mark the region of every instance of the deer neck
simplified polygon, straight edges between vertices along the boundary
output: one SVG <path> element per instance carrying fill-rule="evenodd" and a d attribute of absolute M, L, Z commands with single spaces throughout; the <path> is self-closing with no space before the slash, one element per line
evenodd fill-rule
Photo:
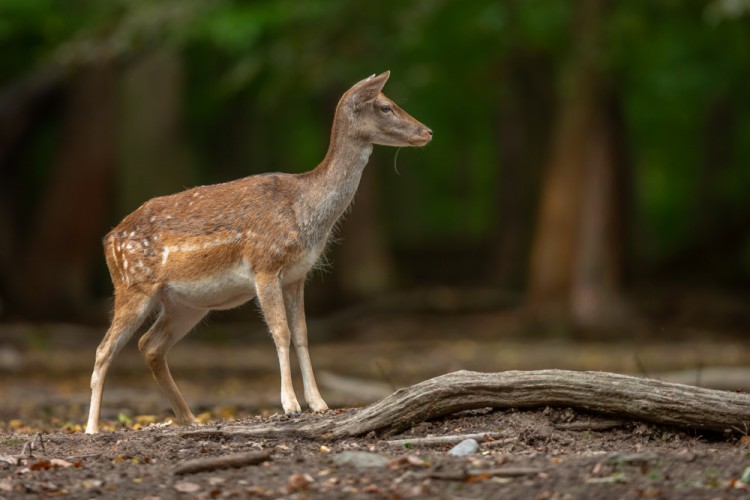
<path fill-rule="evenodd" d="M 367 141 L 357 137 L 339 120 L 335 120 L 328 151 L 322 162 L 311 173 L 311 189 L 307 194 L 305 203 L 309 208 L 309 228 L 322 237 L 327 236 L 337 221 L 349 206 L 357 190 L 363 170 L 367 163 L 373 148 L 372 144 Z"/>

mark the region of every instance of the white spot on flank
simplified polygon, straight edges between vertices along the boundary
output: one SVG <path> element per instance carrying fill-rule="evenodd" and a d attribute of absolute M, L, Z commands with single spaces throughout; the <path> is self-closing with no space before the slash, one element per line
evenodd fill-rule
<path fill-rule="evenodd" d="M 151 221 L 152 223 L 156 221 L 156 217 L 154 216 L 153 215 L 150 219 L 150 223 Z"/>
<path fill-rule="evenodd" d="M 110 248 L 113 260 L 115 267 L 117 267 L 117 257 L 114 246 L 110 246 Z"/>
<path fill-rule="evenodd" d="M 128 269 L 128 263 L 127 259 L 123 258 L 123 269 L 126 270 Z"/>
<path fill-rule="evenodd" d="M 202 250 L 233 243 L 236 241 L 236 238 L 225 238 L 207 242 L 200 245 L 192 244 L 186 244 L 175 247 L 172 247 L 172 250 L 189 252 L 194 251 Z"/>
<path fill-rule="evenodd" d="M 149 241 L 150 240 L 146 239 L 143 241 L 143 245 L 147 247 L 149 246 Z"/>
<path fill-rule="evenodd" d="M 111 251 L 113 260 L 114 269 L 117 269 L 118 274 L 119 274 L 121 279 L 124 279 L 124 274 L 120 269 L 118 265 L 117 257 L 114 246 L 110 246 Z"/>
<path fill-rule="evenodd" d="M 134 237 L 136 233 L 134 232 L 136 231 L 132 231 L 130 234 L 130 237 Z"/>
<path fill-rule="evenodd" d="M 207 242 L 199 245 L 197 244 L 186 244 L 174 246 L 164 246 L 162 253 L 162 266 L 166 263 L 168 257 L 171 252 L 192 252 L 209 249 L 215 247 L 235 243 L 240 240 L 240 236 L 238 235 L 231 238 L 225 238 Z"/>

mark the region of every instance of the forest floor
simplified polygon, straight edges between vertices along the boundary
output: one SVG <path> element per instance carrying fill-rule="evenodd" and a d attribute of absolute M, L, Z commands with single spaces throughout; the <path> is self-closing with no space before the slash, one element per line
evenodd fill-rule
<path fill-rule="evenodd" d="M 383 437 L 373 435 L 336 441 L 304 439 L 291 434 L 272 438 L 232 437 L 188 437 L 179 429 L 155 425 L 139 430 L 117 430 L 93 436 L 60 431 L 42 434 L 42 441 L 32 433 L 7 432 L 0 434 L 0 498 L 36 498 L 40 496 L 132 498 L 219 498 L 252 496 L 262 498 L 513 498 L 538 499 L 589 498 L 660 498 L 679 499 L 748 498 L 750 469 L 750 449 L 746 436 L 709 436 L 634 422 L 601 432 L 585 430 L 586 425 L 598 422 L 596 418 L 567 409 L 548 408 L 529 411 L 472 411 L 418 424 L 405 433 L 388 439 L 459 435 L 469 433 L 498 433 L 494 439 L 480 439 L 477 453 L 456 457 L 447 453 L 453 445 L 423 446 L 416 444 L 388 445 Z M 268 460 L 258 464 L 181 474 L 179 468 L 190 460 L 263 450 L 269 452 Z M 276 415 L 236 420 L 231 425 L 264 422 L 277 423 L 291 417 Z M 332 414 L 316 415 L 305 413 L 294 420 L 335 418 Z M 570 423 L 583 423 L 579 431 L 564 428 Z M 196 428 L 216 429 L 216 425 L 204 424 Z"/>
<path fill-rule="evenodd" d="M 133 342 L 127 345 L 110 370 L 104 394 L 101 435 L 88 436 L 81 433 L 88 401 L 88 379 L 101 329 L 69 325 L 1 325 L 0 351 L 0 498 L 35 498 L 41 496 L 139 498 L 222 498 L 226 497 L 367 498 L 750 498 L 750 429 L 735 429 L 722 435 L 625 420 L 595 431 L 604 418 L 564 407 L 523 410 L 472 410 L 416 424 L 400 435 L 369 435 L 338 440 L 311 439 L 292 434 L 263 437 L 210 433 L 220 427 L 340 418 L 398 389 L 457 369 L 491 371 L 544 369 L 595 370 L 682 379 L 702 386 L 714 368 L 730 388 L 743 388 L 743 370 L 750 366 L 749 336 L 698 330 L 665 331 L 661 328 L 615 340 L 587 340 L 514 335 L 513 319 L 478 313 L 467 316 L 402 317 L 370 322 L 345 341 L 315 337 L 315 327 L 311 328 L 311 353 L 323 396 L 333 410 L 323 414 L 279 415 L 276 354 L 266 334 L 255 334 L 252 343 L 247 340 L 249 330 L 262 330 L 262 325 L 207 324 L 172 350 L 169 363 L 178 384 L 202 423 L 188 430 L 207 429 L 206 435 L 187 434 L 188 429 L 171 425 L 169 412 Z M 267 460 L 259 464 L 180 474 L 179 470 L 188 460 L 267 451 Z M 448 454 L 454 444 L 422 446 L 418 438 L 430 436 L 457 436 L 480 433 L 477 452 L 459 457 Z M 410 443 L 393 446 L 386 441 L 407 438 Z M 729 379 L 740 370 L 737 385 Z"/>

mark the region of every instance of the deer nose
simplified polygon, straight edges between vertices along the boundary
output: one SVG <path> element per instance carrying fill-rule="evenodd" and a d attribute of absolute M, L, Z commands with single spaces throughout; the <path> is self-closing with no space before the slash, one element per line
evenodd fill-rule
<path fill-rule="evenodd" d="M 431 129 L 427 128 L 426 127 L 425 131 L 431 138 L 433 135 L 433 131 Z"/>

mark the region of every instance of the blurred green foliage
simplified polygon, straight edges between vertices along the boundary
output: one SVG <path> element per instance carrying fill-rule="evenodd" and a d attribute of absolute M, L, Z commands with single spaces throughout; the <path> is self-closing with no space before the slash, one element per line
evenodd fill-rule
<path fill-rule="evenodd" d="M 371 168 L 386 169 L 382 182 L 391 238 L 402 245 L 433 241 L 485 242 L 498 224 L 497 193 L 504 176 L 498 145 L 498 112 L 514 96 L 506 91 L 507 62 L 520 55 L 530 58 L 550 75 L 549 90 L 555 96 L 566 83 L 561 68 L 571 45 L 573 3 L 560 0 L 431 0 L 362 2 L 339 0 L 315 1 L 277 0 L 236 1 L 0 0 L 0 81 L 7 83 L 45 64 L 81 65 L 103 56 L 125 61 L 158 46 L 177 51 L 186 66 L 186 126 L 201 182 L 216 182 L 268 170 L 302 171 L 313 167 L 324 153 L 334 105 L 342 90 L 365 76 L 388 69 L 394 73 L 385 92 L 435 130 L 435 141 L 425 151 L 401 151 L 397 166 L 401 176 L 393 174 L 394 150 L 378 149 Z M 634 190 L 632 219 L 635 253 L 640 262 L 659 263 L 699 245 L 715 224 L 747 223 L 750 206 L 750 16 L 744 2 L 712 1 L 634 0 L 610 3 L 603 28 L 603 62 L 606 78 L 624 102 Z M 746 235 L 738 255 L 750 275 L 750 241 Z M 717 133 L 728 151 L 715 158 L 710 147 Z M 710 116 L 716 106 L 722 113 L 716 130 Z M 555 109 L 549 109 L 549 123 L 554 123 Z"/>

